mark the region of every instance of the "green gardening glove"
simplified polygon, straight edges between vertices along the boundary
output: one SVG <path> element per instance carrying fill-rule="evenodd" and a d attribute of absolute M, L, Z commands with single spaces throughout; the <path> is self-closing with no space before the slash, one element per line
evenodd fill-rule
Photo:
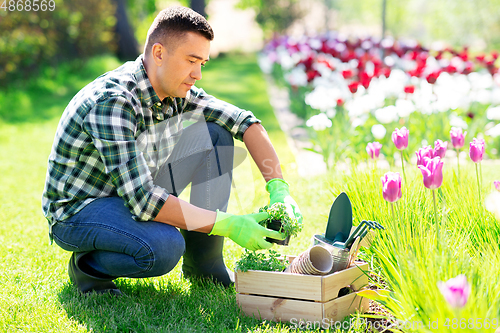
<path fill-rule="evenodd" d="M 270 194 L 270 201 L 269 206 L 270 206 L 277 202 L 284 203 L 286 207 L 287 212 L 290 217 L 295 217 L 300 224 L 303 218 L 297 203 L 295 201 L 291 196 L 289 190 L 289 184 L 284 180 L 280 178 L 275 178 L 268 181 L 266 185 L 266 189 Z"/>
<path fill-rule="evenodd" d="M 263 238 L 267 237 L 282 240 L 286 238 L 284 234 L 266 228 L 257 223 L 268 218 L 268 213 L 264 212 L 245 215 L 234 215 L 217 210 L 216 220 L 212 230 L 208 235 L 216 235 L 228 237 L 239 245 L 253 251 L 270 248 L 273 244 L 268 242 Z"/>

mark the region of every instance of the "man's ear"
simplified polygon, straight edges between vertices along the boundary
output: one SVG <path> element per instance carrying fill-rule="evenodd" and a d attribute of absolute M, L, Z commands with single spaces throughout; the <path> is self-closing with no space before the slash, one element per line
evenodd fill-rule
<path fill-rule="evenodd" d="M 156 65 L 159 67 L 162 65 L 164 58 L 166 55 L 166 50 L 161 43 L 155 43 L 152 47 L 151 51 L 152 57 Z"/>

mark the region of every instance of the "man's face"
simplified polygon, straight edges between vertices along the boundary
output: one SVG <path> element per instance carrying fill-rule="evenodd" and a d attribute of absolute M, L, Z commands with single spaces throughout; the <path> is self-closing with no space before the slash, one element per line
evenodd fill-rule
<path fill-rule="evenodd" d="M 165 48 L 165 53 L 158 71 L 158 89 L 155 89 L 159 97 L 162 99 L 166 97 L 179 97 L 184 98 L 188 92 L 197 80 L 201 80 L 202 76 L 201 69 L 209 59 L 210 45 L 210 41 L 198 33 L 191 32 L 187 32 L 178 43 L 177 47 L 171 48 Z"/>

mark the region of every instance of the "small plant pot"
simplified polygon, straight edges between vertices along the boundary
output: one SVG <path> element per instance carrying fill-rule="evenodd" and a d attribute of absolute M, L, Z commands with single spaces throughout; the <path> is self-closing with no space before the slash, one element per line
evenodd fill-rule
<path fill-rule="evenodd" d="M 271 243 L 276 243 L 277 245 L 281 245 L 288 246 L 290 238 L 290 236 L 288 236 L 283 240 L 279 240 L 267 237 L 266 236 L 266 241 L 270 242 Z M 281 229 L 281 221 L 279 220 L 272 220 L 268 223 L 267 228 L 273 230 L 274 230 L 279 232 Z"/>

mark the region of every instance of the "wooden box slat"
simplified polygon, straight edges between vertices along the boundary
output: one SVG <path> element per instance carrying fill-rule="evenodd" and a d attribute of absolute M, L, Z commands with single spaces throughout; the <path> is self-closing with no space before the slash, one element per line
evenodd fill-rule
<path fill-rule="evenodd" d="M 256 271 L 250 270 L 246 272 L 237 271 L 235 275 L 236 277 L 235 285 L 237 293 L 279 297 L 322 302 L 326 302 L 338 297 L 338 293 L 340 289 L 350 285 L 357 290 L 368 284 L 368 276 L 360 270 L 368 271 L 368 263 L 357 262 L 356 265 L 344 270 L 327 275 L 322 276 L 312 275 L 306 275 L 278 272 Z"/>
<path fill-rule="evenodd" d="M 358 310 L 361 312 L 367 311 L 369 307 L 369 300 L 363 297 L 358 297 L 356 292 L 348 295 L 325 302 L 318 302 L 262 296 L 241 294 L 237 294 L 237 302 L 246 314 L 262 320 L 283 321 L 299 320 L 312 321 L 321 321 L 326 318 L 327 320 L 339 321 Z"/>

